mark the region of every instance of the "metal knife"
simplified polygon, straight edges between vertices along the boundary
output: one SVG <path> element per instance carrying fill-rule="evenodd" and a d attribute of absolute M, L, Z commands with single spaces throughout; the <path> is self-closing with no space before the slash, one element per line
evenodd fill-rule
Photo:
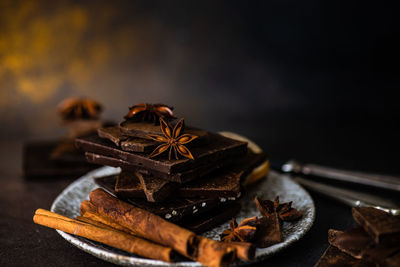
<path fill-rule="evenodd" d="M 291 160 L 282 166 L 282 171 L 287 173 L 291 173 L 309 175 L 318 176 L 318 177 L 342 181 L 356 183 L 376 187 L 400 192 L 400 177 L 394 177 L 385 175 L 373 174 L 343 170 L 312 164 L 302 164 L 294 160 Z"/>
<path fill-rule="evenodd" d="M 392 214 L 393 215 L 400 215 L 400 206 L 392 201 L 379 197 L 378 196 L 351 190 L 333 186 L 324 184 L 296 176 L 291 178 L 303 186 L 311 190 L 325 195 L 329 197 L 337 200 L 352 207 L 360 206 L 361 207 L 365 206 L 374 207 Z"/>

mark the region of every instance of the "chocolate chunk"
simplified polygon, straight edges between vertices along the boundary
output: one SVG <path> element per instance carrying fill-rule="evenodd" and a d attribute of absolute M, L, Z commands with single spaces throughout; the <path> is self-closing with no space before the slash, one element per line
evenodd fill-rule
<path fill-rule="evenodd" d="M 23 151 L 23 170 L 25 178 L 53 178 L 58 177 L 62 178 L 73 177 L 78 177 L 85 174 L 89 171 L 99 167 L 98 166 L 87 162 L 83 153 L 76 150 L 68 153 L 62 153 L 52 160 L 51 155 L 59 145 L 61 141 L 39 141 L 35 142 L 31 142 L 24 144 Z"/>
<path fill-rule="evenodd" d="M 363 227 L 366 232 L 373 238 L 376 243 L 393 244 L 400 243 L 400 218 L 392 215 L 388 213 L 371 207 L 356 207 L 352 209 L 353 217 L 358 224 Z"/>
<path fill-rule="evenodd" d="M 124 199 L 127 202 L 141 208 L 158 215 L 170 221 L 176 222 L 187 216 L 191 216 L 203 213 L 219 205 L 224 204 L 233 203 L 233 200 L 229 199 L 215 198 L 179 198 L 164 201 L 160 203 L 153 203 L 143 199 L 132 198 Z M 105 183 L 101 181 L 103 177 L 98 178 L 94 178 L 96 183 L 102 186 L 106 186 L 105 189 L 110 193 L 116 195 L 115 192 L 114 187 L 110 187 L 109 183 Z"/>
<path fill-rule="evenodd" d="M 135 166 L 150 170 L 154 170 L 160 172 L 170 174 L 181 172 L 206 164 L 216 163 L 221 160 L 231 157 L 239 157 L 244 156 L 247 151 L 247 143 L 227 138 L 217 134 L 214 134 L 209 143 L 204 146 L 191 148 L 191 151 L 196 160 L 191 160 L 186 158 L 182 158 L 178 160 L 169 160 L 163 157 L 157 158 L 149 158 L 148 155 L 124 151 L 115 146 L 111 141 L 102 139 L 96 135 L 75 139 L 77 146 L 88 152 L 94 153 L 115 158 L 121 159 Z"/>
<path fill-rule="evenodd" d="M 166 198 L 173 192 L 177 189 L 178 183 L 173 182 L 151 176 L 144 175 L 136 171 L 135 175 L 139 180 L 145 194 L 147 201 L 152 202 L 158 202 Z M 120 176 L 122 180 L 127 173 L 121 171 Z"/>
<path fill-rule="evenodd" d="M 257 247 L 264 248 L 282 242 L 282 237 L 281 226 L 279 220 L 278 214 L 276 212 L 267 217 L 263 217 L 259 219 L 259 224 L 257 227 L 257 231 L 255 235 L 255 242 L 257 246 Z"/>
<path fill-rule="evenodd" d="M 95 164 L 111 166 L 116 167 L 120 167 L 124 170 L 132 172 L 139 172 L 146 175 L 153 175 L 162 179 L 169 180 L 175 182 L 181 183 L 185 183 L 195 179 L 199 177 L 202 177 L 214 171 L 230 164 L 236 160 L 236 159 L 229 158 L 222 160 L 217 163 L 212 164 L 212 163 L 205 164 L 187 171 L 181 173 L 169 174 L 160 172 L 153 170 L 147 170 L 131 164 L 123 160 L 115 158 L 97 154 L 86 152 L 85 154 L 88 161 Z"/>
<path fill-rule="evenodd" d="M 142 138 L 147 139 L 149 134 L 158 135 L 163 135 L 160 126 L 155 124 L 151 122 L 141 122 L 125 121 L 120 124 L 120 129 L 122 133 L 130 136 Z M 185 126 L 184 133 L 187 134 L 192 134 L 198 136 L 198 140 L 204 138 L 208 136 L 208 132 L 204 130 L 199 129 Z M 174 120 L 176 121 L 169 122 L 170 126 L 174 127 L 178 120 Z"/>
<path fill-rule="evenodd" d="M 122 134 L 118 126 L 111 127 L 101 128 L 97 129 L 99 137 L 104 138 L 109 140 L 119 147 L 124 151 L 141 152 L 147 153 L 153 151 L 158 144 L 154 141 L 146 139 L 140 138 L 132 137 Z"/>
<path fill-rule="evenodd" d="M 376 266 L 375 264 L 367 262 L 362 260 L 356 259 L 345 253 L 341 251 L 337 248 L 331 245 L 326 249 L 326 250 L 322 256 L 315 265 L 315 267 L 371 267 Z"/>
<path fill-rule="evenodd" d="M 218 206 L 207 212 L 191 217 L 189 217 L 178 222 L 178 226 L 179 225 L 196 233 L 196 234 L 200 234 L 219 225 L 232 218 L 235 217 L 240 210 L 242 206 L 238 203 L 231 203 L 233 204 L 222 205 Z"/>
<path fill-rule="evenodd" d="M 205 177 L 196 180 L 182 185 L 175 191 L 177 185 L 173 183 L 174 186 L 168 187 L 170 193 L 175 192 L 174 196 L 191 198 L 196 197 L 214 197 L 237 198 L 240 194 L 240 180 L 250 172 L 255 167 L 254 165 L 261 162 L 265 159 L 265 155 L 261 154 L 255 154 L 250 151 L 245 158 L 233 166 L 231 165 L 210 174 Z M 114 175 L 118 178 L 115 187 L 116 195 L 127 198 L 132 197 L 146 197 L 143 193 L 143 185 L 139 182 L 139 178 L 136 172 L 123 170 L 120 175 Z M 155 184 L 160 184 L 159 187 L 162 188 L 167 184 L 165 180 L 152 176 L 151 180 Z M 168 193 L 167 188 L 164 188 L 164 193 Z M 162 198 L 157 199 L 162 201 Z"/>
<path fill-rule="evenodd" d="M 365 250 L 374 245 L 374 242 L 368 234 L 360 227 L 357 227 L 352 229 L 345 232 L 335 230 L 331 229 L 328 232 L 328 240 L 330 244 L 336 247 L 340 250 L 350 255 L 355 258 L 360 259 L 362 258 L 362 255 Z"/>
<path fill-rule="evenodd" d="M 361 259 L 365 261 L 376 263 L 378 265 L 384 265 L 384 261 L 389 258 L 396 253 L 400 251 L 400 243 L 394 246 L 383 244 L 376 244 L 372 238 L 364 231 L 362 227 L 357 227 L 344 232 L 330 229 L 328 232 L 328 240 L 330 244 L 336 247 L 343 252 L 348 254 L 353 257 L 357 259 Z"/>

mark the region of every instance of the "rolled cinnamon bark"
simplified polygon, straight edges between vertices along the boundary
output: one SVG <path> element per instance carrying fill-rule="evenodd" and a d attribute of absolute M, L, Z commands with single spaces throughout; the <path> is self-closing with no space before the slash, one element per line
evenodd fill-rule
<path fill-rule="evenodd" d="M 236 250 L 236 255 L 240 260 L 247 261 L 253 260 L 255 256 L 255 252 L 256 248 L 254 244 L 246 242 L 229 242 L 228 245 L 234 247 Z"/>
<path fill-rule="evenodd" d="M 205 238 L 201 237 L 202 236 L 197 236 L 198 240 L 198 250 L 197 261 L 208 267 L 212 267 L 229 266 L 230 263 L 234 261 L 236 254 L 236 249 L 228 244 Z"/>
<path fill-rule="evenodd" d="M 136 235 L 166 246 L 171 247 L 176 251 L 187 257 L 196 259 L 197 251 L 195 233 L 169 222 L 156 215 L 144 210 L 135 207 L 112 196 L 101 189 L 96 189 L 90 193 L 89 197 L 91 202 L 96 206 L 97 211 L 101 216 L 117 223 L 133 232 Z"/>
<path fill-rule="evenodd" d="M 86 212 L 89 211 L 94 213 L 97 212 L 97 208 L 88 200 L 85 200 L 81 202 L 80 210 L 80 214 L 82 215 Z"/>
<path fill-rule="evenodd" d="M 79 236 L 92 240 L 144 257 L 170 262 L 172 261 L 172 249 L 152 243 L 148 241 L 125 233 L 117 230 L 113 230 L 89 224 L 89 223 L 82 222 L 48 211 L 42 209 L 38 209 L 33 217 L 33 221 L 38 224 Z"/>

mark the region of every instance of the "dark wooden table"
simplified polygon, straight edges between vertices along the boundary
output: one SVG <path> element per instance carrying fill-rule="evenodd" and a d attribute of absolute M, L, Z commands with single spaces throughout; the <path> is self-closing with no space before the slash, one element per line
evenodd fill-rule
<path fill-rule="evenodd" d="M 295 118 L 283 117 L 276 119 L 270 119 L 260 128 L 258 121 L 248 121 L 239 123 L 233 128 L 221 126 L 248 136 L 260 144 L 270 155 L 273 166 L 277 167 L 287 159 L 294 158 L 308 162 L 320 163 L 345 168 L 394 174 L 400 174 L 398 158 L 390 155 L 397 153 L 399 131 L 395 128 L 395 121 L 377 116 L 360 116 L 341 118 L 321 118 L 313 116 L 299 116 Z M 51 229 L 36 225 L 31 221 L 36 208 L 49 209 L 56 196 L 75 179 L 26 180 L 21 176 L 22 144 L 26 138 L 18 137 L 0 141 L 0 266 L 111 266 L 111 264 L 96 258 L 72 246 Z M 354 226 L 350 208 L 319 195 L 311 193 L 316 205 L 316 219 L 312 228 L 302 239 L 270 259 L 255 266 L 263 266 L 267 264 L 273 266 L 313 266 L 327 246 L 327 232 L 329 228 L 344 229 Z M 211 129 L 223 130 L 210 124 Z"/>

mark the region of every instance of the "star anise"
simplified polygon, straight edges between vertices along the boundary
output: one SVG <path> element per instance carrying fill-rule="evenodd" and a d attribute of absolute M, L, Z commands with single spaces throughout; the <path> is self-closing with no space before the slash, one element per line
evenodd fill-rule
<path fill-rule="evenodd" d="M 253 217 L 242 220 L 239 225 L 237 224 L 235 219 L 233 218 L 230 223 L 230 229 L 228 229 L 224 230 L 220 236 L 222 241 L 227 242 L 249 242 L 253 241 L 254 238 L 256 233 L 258 221 L 257 215 Z"/>
<path fill-rule="evenodd" d="M 256 196 L 254 200 L 256 205 L 260 212 L 263 216 L 268 217 L 272 215 L 272 214 L 276 212 L 277 213 L 280 220 L 285 221 L 293 221 L 299 219 L 302 215 L 302 213 L 296 209 L 291 206 L 293 202 L 282 203 L 282 205 L 279 201 L 279 196 L 276 197 L 274 201 L 261 199 Z"/>
<path fill-rule="evenodd" d="M 169 160 L 171 160 L 172 151 L 174 151 L 175 158 L 178 159 L 178 153 L 185 157 L 193 160 L 194 158 L 188 148 L 183 145 L 192 141 L 198 137 L 198 136 L 190 134 L 184 134 L 180 135 L 184 124 L 184 119 L 179 120 L 179 121 L 175 126 L 172 132 L 170 128 L 166 122 L 160 117 L 160 127 L 162 132 L 164 136 L 156 135 L 148 135 L 148 137 L 154 140 L 160 142 L 164 142 L 160 145 L 150 154 L 150 158 L 158 156 L 164 152 L 169 149 Z"/>
<path fill-rule="evenodd" d="M 163 104 L 156 104 L 140 103 L 138 104 L 133 106 L 128 109 L 130 109 L 128 113 L 123 117 L 128 120 L 139 121 L 147 121 L 151 122 L 158 123 L 160 118 L 167 120 L 176 118 L 173 113 L 173 108 Z"/>
<path fill-rule="evenodd" d="M 85 119 L 97 119 L 102 110 L 102 106 L 97 102 L 93 100 L 85 98 L 67 98 L 58 105 L 58 109 L 60 114 L 64 120 Z"/>

